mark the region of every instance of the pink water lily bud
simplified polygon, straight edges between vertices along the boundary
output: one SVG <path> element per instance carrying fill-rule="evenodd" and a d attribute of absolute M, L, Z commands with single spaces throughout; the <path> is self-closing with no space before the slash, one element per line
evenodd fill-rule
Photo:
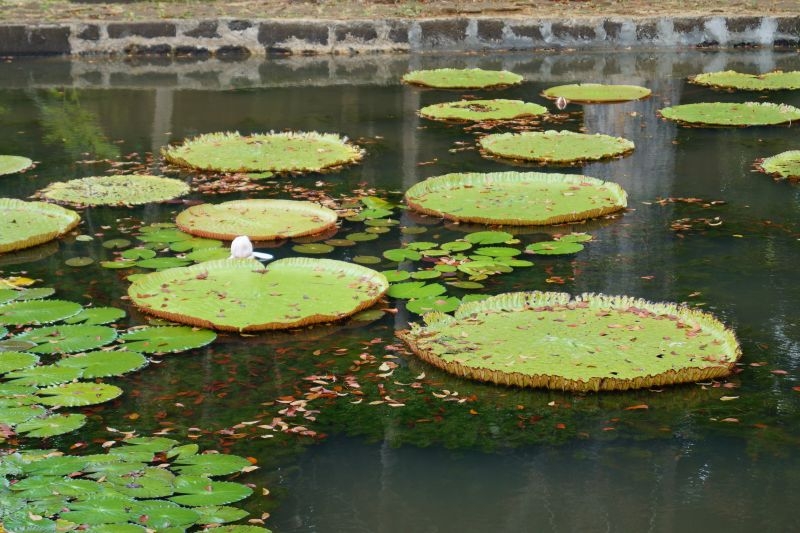
<path fill-rule="evenodd" d="M 253 255 L 253 244 L 247 236 L 238 236 L 231 242 L 231 254 L 230 258 L 251 258 Z"/>

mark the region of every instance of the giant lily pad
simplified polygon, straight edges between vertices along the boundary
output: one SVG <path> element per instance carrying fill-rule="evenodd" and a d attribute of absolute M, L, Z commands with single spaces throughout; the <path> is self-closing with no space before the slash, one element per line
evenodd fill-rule
<path fill-rule="evenodd" d="M 411 187 L 405 194 L 406 203 L 416 211 L 453 220 L 508 225 L 544 225 L 583 220 L 622 210 L 627 206 L 627 196 L 624 190 L 616 184 L 584 176 L 530 172 L 503 172 L 499 173 L 464 173 L 450 174 L 429 178 Z"/>
<path fill-rule="evenodd" d="M 786 151 L 764 159 L 757 166 L 764 172 L 785 179 L 796 180 L 800 179 L 800 150 Z"/>
<path fill-rule="evenodd" d="M 731 70 L 705 73 L 689 77 L 691 83 L 725 89 L 735 89 L 753 91 L 783 90 L 790 89 L 800 89 L 800 71 L 794 71 L 788 72 L 776 71 L 758 75 L 742 73 Z"/>
<path fill-rule="evenodd" d="M 230 331 L 247 331 L 289 328 L 341 319 L 373 305 L 388 288 L 388 282 L 382 274 L 362 266 L 326 259 L 293 258 L 276 261 L 266 267 L 256 260 L 238 259 L 211 261 L 195 265 L 146 274 L 136 280 L 129 289 L 128 293 L 134 303 L 145 311 L 164 318 L 192 325 Z"/>
<path fill-rule="evenodd" d="M 39 196 L 58 202 L 81 206 L 108 205 L 136 205 L 171 200 L 189 192 L 189 187 L 183 181 L 175 179 L 149 175 L 114 175 L 106 176 L 89 177 L 62 182 L 54 182 L 39 192 Z"/>
<path fill-rule="evenodd" d="M 0 324 L 9 325 L 43 324 L 59 321 L 77 314 L 83 310 L 81 305 L 73 302 L 57 300 L 25 300 L 13 302 L 0 306 Z"/>
<path fill-rule="evenodd" d="M 476 68 L 470 69 L 462 69 L 445 68 L 441 69 L 412 71 L 403 76 L 402 81 L 410 84 L 436 88 L 449 89 L 501 87 L 520 84 L 524 78 L 520 75 L 506 71 L 495 71 Z"/>
<path fill-rule="evenodd" d="M 583 391 L 620 390 L 705 380 L 728 375 L 742 353 L 734 333 L 709 314 L 671 304 L 656 304 L 633 298 L 585 294 L 572 300 L 568 294 L 547 292 L 521 292 L 503 294 L 480 301 L 463 304 L 452 316 L 436 312 L 424 315 L 425 325 L 416 324 L 398 334 L 421 359 L 454 374 L 473 379 L 507 385 Z"/>
<path fill-rule="evenodd" d="M 597 84 L 598 83 L 584 83 L 582 84 L 575 84 L 563 85 L 549 88 L 543 91 L 542 95 L 547 98 L 554 99 L 561 97 L 573 102 L 584 103 L 604 103 L 619 102 L 642 99 L 647 97 L 651 94 L 651 90 L 644 87 L 629 85 Z"/>
<path fill-rule="evenodd" d="M 81 383 L 69 383 L 41 389 L 37 392 L 39 402 L 45 405 L 52 406 L 85 406 L 97 404 L 112 400 L 122 394 L 122 389 L 113 385 L 98 383 Z"/>
<path fill-rule="evenodd" d="M 26 331 L 13 338 L 17 340 L 36 342 L 36 346 L 26 350 L 37 354 L 60 353 L 72 353 L 96 348 L 110 343 L 116 338 L 117 334 L 116 330 L 110 327 L 99 325 L 60 325 L 39 328 Z"/>
<path fill-rule="evenodd" d="M 293 132 L 258 134 L 243 136 L 235 132 L 231 132 L 200 135 L 179 146 L 166 148 L 163 152 L 165 159 L 171 163 L 196 169 L 223 172 L 254 172 L 263 171 L 286 172 L 317 172 L 358 161 L 363 157 L 363 150 L 346 139 L 334 134 L 322 134 L 314 132 Z"/>
<path fill-rule="evenodd" d="M 777 104 L 766 102 L 748 102 L 740 103 L 708 102 L 702 103 L 687 104 L 664 108 L 659 111 L 660 115 L 664 118 L 675 121 L 680 124 L 700 126 L 737 126 L 741 127 L 752 126 L 775 125 L 787 123 L 800 120 L 800 109 L 784 104 Z"/>
<path fill-rule="evenodd" d="M 455 121 L 508 120 L 539 115 L 547 113 L 547 108 L 537 104 L 517 100 L 494 99 L 490 100 L 465 100 L 435 104 L 422 108 L 419 113 L 425 118 L 436 120 Z"/>
<path fill-rule="evenodd" d="M 626 139 L 600 134 L 585 134 L 568 131 L 550 131 L 541 132 L 504 133 L 487 135 L 479 141 L 482 148 L 490 155 L 514 159 L 536 161 L 544 163 L 572 163 L 581 161 L 598 160 L 626 154 L 634 149 L 634 143 Z"/>
<path fill-rule="evenodd" d="M 79 224 L 80 218 L 78 214 L 68 209 L 43 202 L 28 202 L 7 198 L 0 198 L 0 253 L 31 247 L 44 243 L 63 235 Z"/>
<path fill-rule="evenodd" d="M 181 230 L 199 236 L 231 240 L 243 234 L 253 240 L 271 240 L 296 237 L 320 233 L 335 226 L 338 218 L 336 212 L 312 202 L 274 199 L 251 199 L 225 202 L 220 204 L 202 204 L 193 206 L 178 214 L 176 222 Z"/>
<path fill-rule="evenodd" d="M 33 165 L 33 161 L 27 157 L 10 155 L 0 155 L 0 176 L 10 174 L 21 172 L 29 168 Z"/>

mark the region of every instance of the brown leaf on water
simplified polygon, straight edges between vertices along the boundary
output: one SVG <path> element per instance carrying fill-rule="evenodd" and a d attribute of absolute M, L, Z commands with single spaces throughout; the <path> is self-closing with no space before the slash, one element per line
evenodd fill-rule
<path fill-rule="evenodd" d="M 788 371 L 779 369 L 774 370 L 770 371 L 772 374 L 779 375 L 787 375 L 788 373 Z"/>
<path fill-rule="evenodd" d="M 647 404 L 638 404 L 636 405 L 635 405 L 624 408 L 624 410 L 645 410 L 650 408 Z"/>
<path fill-rule="evenodd" d="M 739 419 L 731 417 L 727 418 L 725 418 L 721 420 L 721 422 L 734 423 L 738 423 L 739 421 Z"/>

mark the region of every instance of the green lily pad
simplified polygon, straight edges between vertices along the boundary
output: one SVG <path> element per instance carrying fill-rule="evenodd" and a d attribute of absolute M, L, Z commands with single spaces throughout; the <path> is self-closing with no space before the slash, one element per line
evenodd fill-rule
<path fill-rule="evenodd" d="M 456 297 L 436 296 L 428 296 L 411 300 L 406 304 L 406 309 L 411 312 L 422 315 L 422 314 L 434 311 L 444 312 L 444 313 L 453 311 L 457 309 L 462 302 Z"/>
<path fill-rule="evenodd" d="M 419 112 L 422 117 L 435 120 L 455 121 L 509 120 L 546 114 L 548 109 L 538 104 L 520 101 L 521 100 L 493 99 L 491 100 L 465 100 L 436 104 L 424 107 Z"/>
<path fill-rule="evenodd" d="M 176 242 L 170 244 L 170 250 L 177 253 L 186 252 L 190 250 L 198 250 L 212 248 L 217 248 L 222 246 L 222 241 L 217 239 L 203 238 L 196 237 Z"/>
<path fill-rule="evenodd" d="M 239 472 L 243 469 L 253 465 L 246 459 L 235 455 L 217 454 L 194 454 L 196 455 L 182 456 L 175 460 L 173 468 L 183 475 L 190 475 L 213 476 L 226 475 Z"/>
<path fill-rule="evenodd" d="M 95 307 L 91 308 L 84 308 L 78 313 L 64 320 L 65 323 L 70 324 L 99 325 L 108 324 L 125 317 L 126 313 L 121 309 L 110 307 Z"/>
<path fill-rule="evenodd" d="M 103 242 L 102 246 L 107 249 L 120 249 L 125 248 L 131 245 L 131 241 L 127 239 L 119 238 L 111 239 Z"/>
<path fill-rule="evenodd" d="M 136 261 L 130 260 L 116 260 L 114 261 L 104 261 L 100 262 L 100 266 L 104 268 L 111 269 L 120 269 L 131 268 L 136 266 Z"/>
<path fill-rule="evenodd" d="M 0 351 L 0 374 L 16 370 L 29 368 L 34 366 L 39 362 L 39 357 L 33 354 L 13 351 Z"/>
<path fill-rule="evenodd" d="M 40 365 L 32 368 L 14 371 L 6 374 L 6 378 L 13 380 L 12 384 L 34 385 L 39 386 L 46 386 L 74 381 L 82 376 L 82 369 L 78 368 L 59 367 L 54 365 Z"/>
<path fill-rule="evenodd" d="M 399 262 L 407 260 L 413 261 L 417 261 L 421 259 L 421 254 L 416 250 L 408 248 L 398 248 L 396 249 L 385 250 L 382 254 L 385 259 L 392 261 Z"/>
<path fill-rule="evenodd" d="M 421 298 L 438 296 L 446 292 L 446 287 L 438 283 L 427 284 L 423 281 L 412 281 L 393 284 L 389 289 L 387 294 L 392 297 L 403 299 Z"/>
<path fill-rule="evenodd" d="M 113 385 L 98 383 L 85 383 L 79 382 L 59 385 L 40 389 L 37 393 L 39 403 L 49 406 L 84 406 L 97 404 L 112 400 L 122 394 L 122 389 Z"/>
<path fill-rule="evenodd" d="M 118 341 L 128 350 L 145 354 L 177 352 L 187 351 L 208 345 L 216 339 L 217 335 L 213 331 L 206 329 L 199 329 L 182 326 L 156 326 L 139 328 L 119 336 Z"/>
<path fill-rule="evenodd" d="M 593 238 L 590 234 L 584 233 L 570 233 L 557 238 L 556 240 L 563 242 L 587 242 L 592 240 Z"/>
<path fill-rule="evenodd" d="M 351 258 L 354 263 L 365 265 L 379 264 L 382 259 L 376 256 L 362 255 L 358 255 Z"/>
<path fill-rule="evenodd" d="M 521 84 L 523 76 L 507 71 L 499 71 L 485 70 L 477 68 L 466 69 L 441 68 L 441 69 L 411 71 L 402 77 L 402 81 L 409 84 L 435 88 L 449 89 L 502 87 Z"/>
<path fill-rule="evenodd" d="M 473 244 L 482 244 L 486 245 L 491 244 L 497 244 L 504 243 L 515 238 L 513 235 L 507 232 L 499 231 L 479 231 L 468 234 L 465 238 L 466 241 Z"/>
<path fill-rule="evenodd" d="M 133 468 L 128 472 L 117 475 L 105 475 L 105 482 L 112 486 L 117 492 L 130 497 L 139 498 L 157 498 L 170 496 L 174 493 L 173 484 L 175 480 L 175 474 L 166 469 L 154 467 L 147 467 L 143 468 Z"/>
<path fill-rule="evenodd" d="M 243 136 L 238 133 L 214 133 L 202 135 L 186 141 L 183 145 L 164 149 L 163 154 L 166 160 L 171 163 L 196 169 L 223 172 L 249 172 L 262 171 L 285 172 L 318 172 L 358 161 L 363 157 L 363 150 L 337 135 L 312 132 L 285 132 Z"/>
<path fill-rule="evenodd" d="M 325 244 L 336 247 L 348 247 L 353 246 L 357 243 L 349 239 L 329 239 L 324 241 Z"/>
<path fill-rule="evenodd" d="M 784 179 L 795 180 L 800 179 L 800 150 L 790 150 L 765 158 L 757 166 L 764 172 Z"/>
<path fill-rule="evenodd" d="M 643 99 L 651 95 L 651 90 L 641 86 L 588 83 L 581 84 L 569 84 L 548 88 L 541 93 L 544 97 L 555 100 L 561 96 L 569 101 L 580 103 L 609 103 Z"/>
<path fill-rule="evenodd" d="M 183 259 L 176 257 L 153 257 L 155 258 L 141 260 L 136 262 L 135 265 L 142 268 L 153 269 L 164 269 L 180 267 L 190 264 L 190 260 Z"/>
<path fill-rule="evenodd" d="M 319 243 L 308 243 L 306 244 L 301 244 L 293 246 L 292 250 L 298 253 L 309 254 L 326 254 L 332 252 L 335 248 L 331 245 Z"/>
<path fill-rule="evenodd" d="M 232 331 L 247 331 L 290 328 L 316 323 L 338 320 L 373 305 L 388 288 L 388 283 L 383 275 L 365 267 L 344 262 L 324 259 L 294 258 L 277 260 L 265 268 L 259 261 L 244 259 L 210 261 L 196 265 L 149 274 L 136 280 L 129 289 L 128 293 L 134 303 L 143 310 L 160 317 L 197 326 Z"/>
<path fill-rule="evenodd" d="M 182 231 L 172 224 L 167 225 L 163 224 L 154 224 L 141 229 L 142 233 L 137 237 L 140 241 L 148 243 L 171 244 L 176 242 L 187 241 L 193 239 L 192 235 Z"/>
<path fill-rule="evenodd" d="M 186 255 L 185 258 L 195 262 L 200 262 L 223 259 L 226 259 L 230 257 L 230 249 L 226 247 L 227 248 L 218 247 L 220 248 L 203 248 L 197 249 Z"/>
<path fill-rule="evenodd" d="M 113 205 L 136 205 L 171 200 L 189 193 L 189 187 L 183 181 L 175 179 L 149 175 L 114 175 L 89 177 L 62 182 L 53 182 L 37 194 L 43 197 L 57 202 L 80 206 Z"/>
<path fill-rule="evenodd" d="M 407 280 L 412 276 L 408 271 L 400 270 L 385 270 L 387 271 L 382 271 L 382 273 L 390 283 L 394 283 Z"/>
<path fill-rule="evenodd" d="M 40 288 L 30 288 L 16 291 L 16 300 L 35 300 L 47 298 L 55 293 L 55 289 L 48 287 L 42 287 Z"/>
<path fill-rule="evenodd" d="M 244 499 L 252 494 L 252 489 L 244 485 L 230 482 L 213 481 L 203 476 L 178 476 L 174 491 L 180 494 L 169 499 L 182 505 L 195 506 L 223 505 Z"/>
<path fill-rule="evenodd" d="M 18 405 L 16 406 L 6 406 L 0 407 L 0 423 L 1 423 L 13 426 L 23 423 L 35 417 L 41 416 L 46 414 L 46 410 L 44 407 L 37 405 Z"/>
<path fill-rule="evenodd" d="M 467 173 L 449 174 L 429 178 L 412 186 L 405 194 L 406 203 L 416 211 L 453 220 L 508 225 L 543 225 L 584 220 L 619 211 L 627 207 L 627 193 L 616 184 L 580 175 L 550 174 L 531 172 L 503 172 L 499 173 Z M 465 237 L 469 242 L 482 237 Z"/>
<path fill-rule="evenodd" d="M 140 248 L 138 247 L 125 250 L 120 255 L 123 259 L 136 260 L 150 259 L 156 257 L 157 253 L 156 251 L 148 248 Z"/>
<path fill-rule="evenodd" d="M 220 524 L 237 521 L 248 516 L 248 512 L 234 507 L 226 506 L 204 506 L 192 508 L 199 516 L 196 522 L 200 524 Z"/>
<path fill-rule="evenodd" d="M 117 376 L 140 369 L 148 363 L 147 359 L 139 353 L 128 351 L 97 351 L 63 358 L 55 364 L 59 367 L 65 367 L 81 369 L 83 378 L 91 379 L 100 377 Z"/>
<path fill-rule="evenodd" d="M 452 252 L 456 252 L 465 251 L 471 249 L 473 245 L 472 243 L 465 241 L 451 241 L 453 242 L 448 242 L 441 245 L 441 249 Z M 504 242 L 503 240 L 499 242 Z"/>
<path fill-rule="evenodd" d="M 0 253 L 23 249 L 48 242 L 65 234 L 78 225 L 81 217 L 75 212 L 62 207 L 44 202 L 29 202 L 8 198 L 0 198 Z"/>
<path fill-rule="evenodd" d="M 16 425 L 15 430 L 18 433 L 24 434 L 29 437 L 34 437 L 45 438 L 72 432 L 82 427 L 86 422 L 86 416 L 82 414 L 55 414 L 41 418 L 33 418 L 25 422 Z"/>
<path fill-rule="evenodd" d="M 442 272 L 438 270 L 421 270 L 414 272 L 411 276 L 412 278 L 418 280 L 427 280 L 440 278 L 442 276 Z"/>
<path fill-rule="evenodd" d="M 559 240 L 557 241 L 548 241 L 538 242 L 527 246 L 526 251 L 536 254 L 545 255 L 563 255 L 576 253 L 584 249 L 584 247 L 581 243 L 568 241 Z"/>
<path fill-rule="evenodd" d="M 65 260 L 64 264 L 71 267 L 80 267 L 87 266 L 95 262 L 92 257 L 84 256 L 80 256 L 78 257 L 73 257 Z"/>
<path fill-rule="evenodd" d="M 777 104 L 766 102 L 750 102 L 738 103 L 709 102 L 703 103 L 687 104 L 664 108 L 659 111 L 660 115 L 664 118 L 675 121 L 682 125 L 703 126 L 737 126 L 741 127 L 752 126 L 777 125 L 800 120 L 800 109 L 784 104 Z"/>
<path fill-rule="evenodd" d="M 33 161 L 27 157 L 10 155 L 0 155 L 0 176 L 21 172 L 28 169 L 33 166 Z"/>
<path fill-rule="evenodd" d="M 202 530 L 205 533 L 272 533 L 269 529 L 256 526 L 244 525 L 230 525 L 228 526 L 224 526 L 211 528 Z"/>
<path fill-rule="evenodd" d="M 584 391 L 621 390 L 707 380 L 728 375 L 742 354 L 734 333 L 709 314 L 671 304 L 656 304 L 632 298 L 585 294 L 575 299 L 564 293 L 529 292 L 505 294 L 462 305 L 453 316 L 435 312 L 424 315 L 425 325 L 416 324 L 398 334 L 422 359 L 449 372 L 468 378 L 508 385 Z"/>
<path fill-rule="evenodd" d="M 150 531 L 155 531 L 169 533 L 176 533 L 185 531 L 187 527 L 198 522 L 201 515 L 192 509 L 180 506 L 169 501 L 159 500 L 150 500 L 139 502 L 133 510 L 135 516 L 142 517 L 147 517 L 144 521 L 147 525 Z"/>
<path fill-rule="evenodd" d="M 73 302 L 57 300 L 29 300 L 27 301 L 16 301 L 0 306 L 0 324 L 11 325 L 32 325 L 45 324 L 59 321 L 77 314 L 83 309 L 81 305 Z"/>
<path fill-rule="evenodd" d="M 356 242 L 365 242 L 375 240 L 379 238 L 377 234 L 362 232 L 357 232 L 355 233 L 351 233 L 346 236 L 347 239 Z"/>
<path fill-rule="evenodd" d="M 231 240 L 240 235 L 248 236 L 252 240 L 259 241 L 272 240 L 318 234 L 336 226 L 338 216 L 336 212 L 312 202 L 304 201 L 269 199 L 247 199 L 214 204 L 202 204 L 193 206 L 178 214 L 176 222 L 181 230 L 198 236 Z"/>
<path fill-rule="evenodd" d="M 776 71 L 757 75 L 730 71 L 723 71 L 704 73 L 689 77 L 689 81 L 695 84 L 725 89 L 735 89 L 753 91 L 785 90 L 800 89 L 800 71 L 794 71 L 788 72 Z"/>
<path fill-rule="evenodd" d="M 563 164 L 606 159 L 624 155 L 634 150 L 634 142 L 623 138 L 600 134 L 586 134 L 567 131 L 550 131 L 541 132 L 504 133 L 487 135 L 478 141 L 481 147 L 489 155 L 512 159 Z"/>
<path fill-rule="evenodd" d="M 480 247 L 475 250 L 475 254 L 485 256 L 496 258 L 500 258 L 513 257 L 522 253 L 522 251 L 515 248 L 507 247 Z"/>
<path fill-rule="evenodd" d="M 26 350 L 37 354 L 60 353 L 73 353 L 93 349 L 111 343 L 117 336 L 116 330 L 107 326 L 97 325 L 61 325 L 38 328 L 23 332 L 16 336 L 14 339 L 35 342 L 36 346 Z"/>

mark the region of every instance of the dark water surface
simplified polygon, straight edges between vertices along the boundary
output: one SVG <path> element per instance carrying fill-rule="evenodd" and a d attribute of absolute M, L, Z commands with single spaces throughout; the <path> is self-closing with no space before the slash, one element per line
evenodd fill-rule
<path fill-rule="evenodd" d="M 133 375 L 115 380 L 126 392 L 117 402 L 89 410 L 91 422 L 77 435 L 66 435 L 45 444 L 64 449 L 77 441 L 107 440 L 107 426 L 147 434 L 166 429 L 181 441 L 193 434 L 205 446 L 254 457 L 262 468 L 241 480 L 271 489 L 242 503 L 256 516 L 270 511 L 267 525 L 277 532 L 747 531 L 800 530 L 795 504 L 800 486 L 800 393 L 793 390 L 800 376 L 800 284 L 796 282 L 800 253 L 800 199 L 797 186 L 752 171 L 754 160 L 800 147 L 797 127 L 689 130 L 658 119 L 657 109 L 684 102 L 760 100 L 800 106 L 800 91 L 762 95 L 719 92 L 685 83 L 686 75 L 729 68 L 747 72 L 800 69 L 800 53 L 750 49 L 740 52 L 398 56 L 187 62 L 16 60 L 0 64 L 0 153 L 29 156 L 39 162 L 33 171 L 0 178 L 0 196 L 26 198 L 51 182 L 102 174 L 111 168 L 99 160 L 132 161 L 158 173 L 160 147 L 200 133 L 233 129 L 245 133 L 288 129 L 336 132 L 362 143 L 368 153 L 362 163 L 331 174 L 277 180 L 249 197 L 285 197 L 321 189 L 335 198 L 362 189 L 393 200 L 425 177 L 457 171 L 499 171 L 517 168 L 460 148 L 476 139 L 460 127 L 425 121 L 414 114 L 421 106 L 470 95 L 522 99 L 550 106 L 538 93 L 549 86 L 580 81 L 637 84 L 653 89 L 652 98 L 625 104 L 570 106 L 567 122 L 542 126 L 625 136 L 637 144 L 630 157 L 571 168 L 535 167 L 546 172 L 580 173 L 619 183 L 629 194 L 629 211 L 617 218 L 564 228 L 523 231 L 518 236 L 526 245 L 554 232 L 587 231 L 596 239 L 575 256 L 534 259 L 537 265 L 488 280 L 486 292 L 526 289 L 598 292 L 699 305 L 736 330 L 744 349 L 740 373 L 724 382 L 600 395 L 506 389 L 454 379 L 393 348 L 395 331 L 418 317 L 400 310 L 368 325 L 336 324 L 293 334 L 223 335 L 209 348 L 166 358 Z M 129 284 L 121 273 L 94 266 L 71 268 L 63 262 L 73 256 L 113 259 L 101 241 L 120 236 L 119 227 L 172 220 L 183 204 L 84 209 L 80 233 L 98 236 L 92 243 L 69 238 L 27 251 L 0 256 L 0 276 L 24 273 L 58 289 L 59 298 L 126 307 L 131 326 L 147 320 L 121 300 Z M 422 90 L 398 84 L 407 69 L 446 67 L 504 68 L 525 75 L 525 84 L 498 92 Z M 426 234 L 407 235 L 394 228 L 374 241 L 336 250 L 330 257 L 349 260 L 417 240 L 444 242 L 464 235 L 465 229 L 402 213 L 401 226 L 426 226 Z M 357 378 L 366 398 L 313 399 L 307 406 L 316 420 L 279 413 L 281 396 L 305 397 L 315 385 L 309 375 Z M 267 430 L 274 416 L 327 436 L 314 439 Z M 387 379 L 376 376 L 385 355 L 397 354 L 400 367 Z M 245 192 L 206 197 L 196 191 L 190 198 L 216 202 L 248 196 Z M 285 243 L 269 251 L 277 257 L 298 255 Z M 360 223 L 345 222 L 336 237 L 364 229 Z M 387 394 L 405 406 L 369 405 Z M 378 362 L 357 367 L 369 355 Z"/>

